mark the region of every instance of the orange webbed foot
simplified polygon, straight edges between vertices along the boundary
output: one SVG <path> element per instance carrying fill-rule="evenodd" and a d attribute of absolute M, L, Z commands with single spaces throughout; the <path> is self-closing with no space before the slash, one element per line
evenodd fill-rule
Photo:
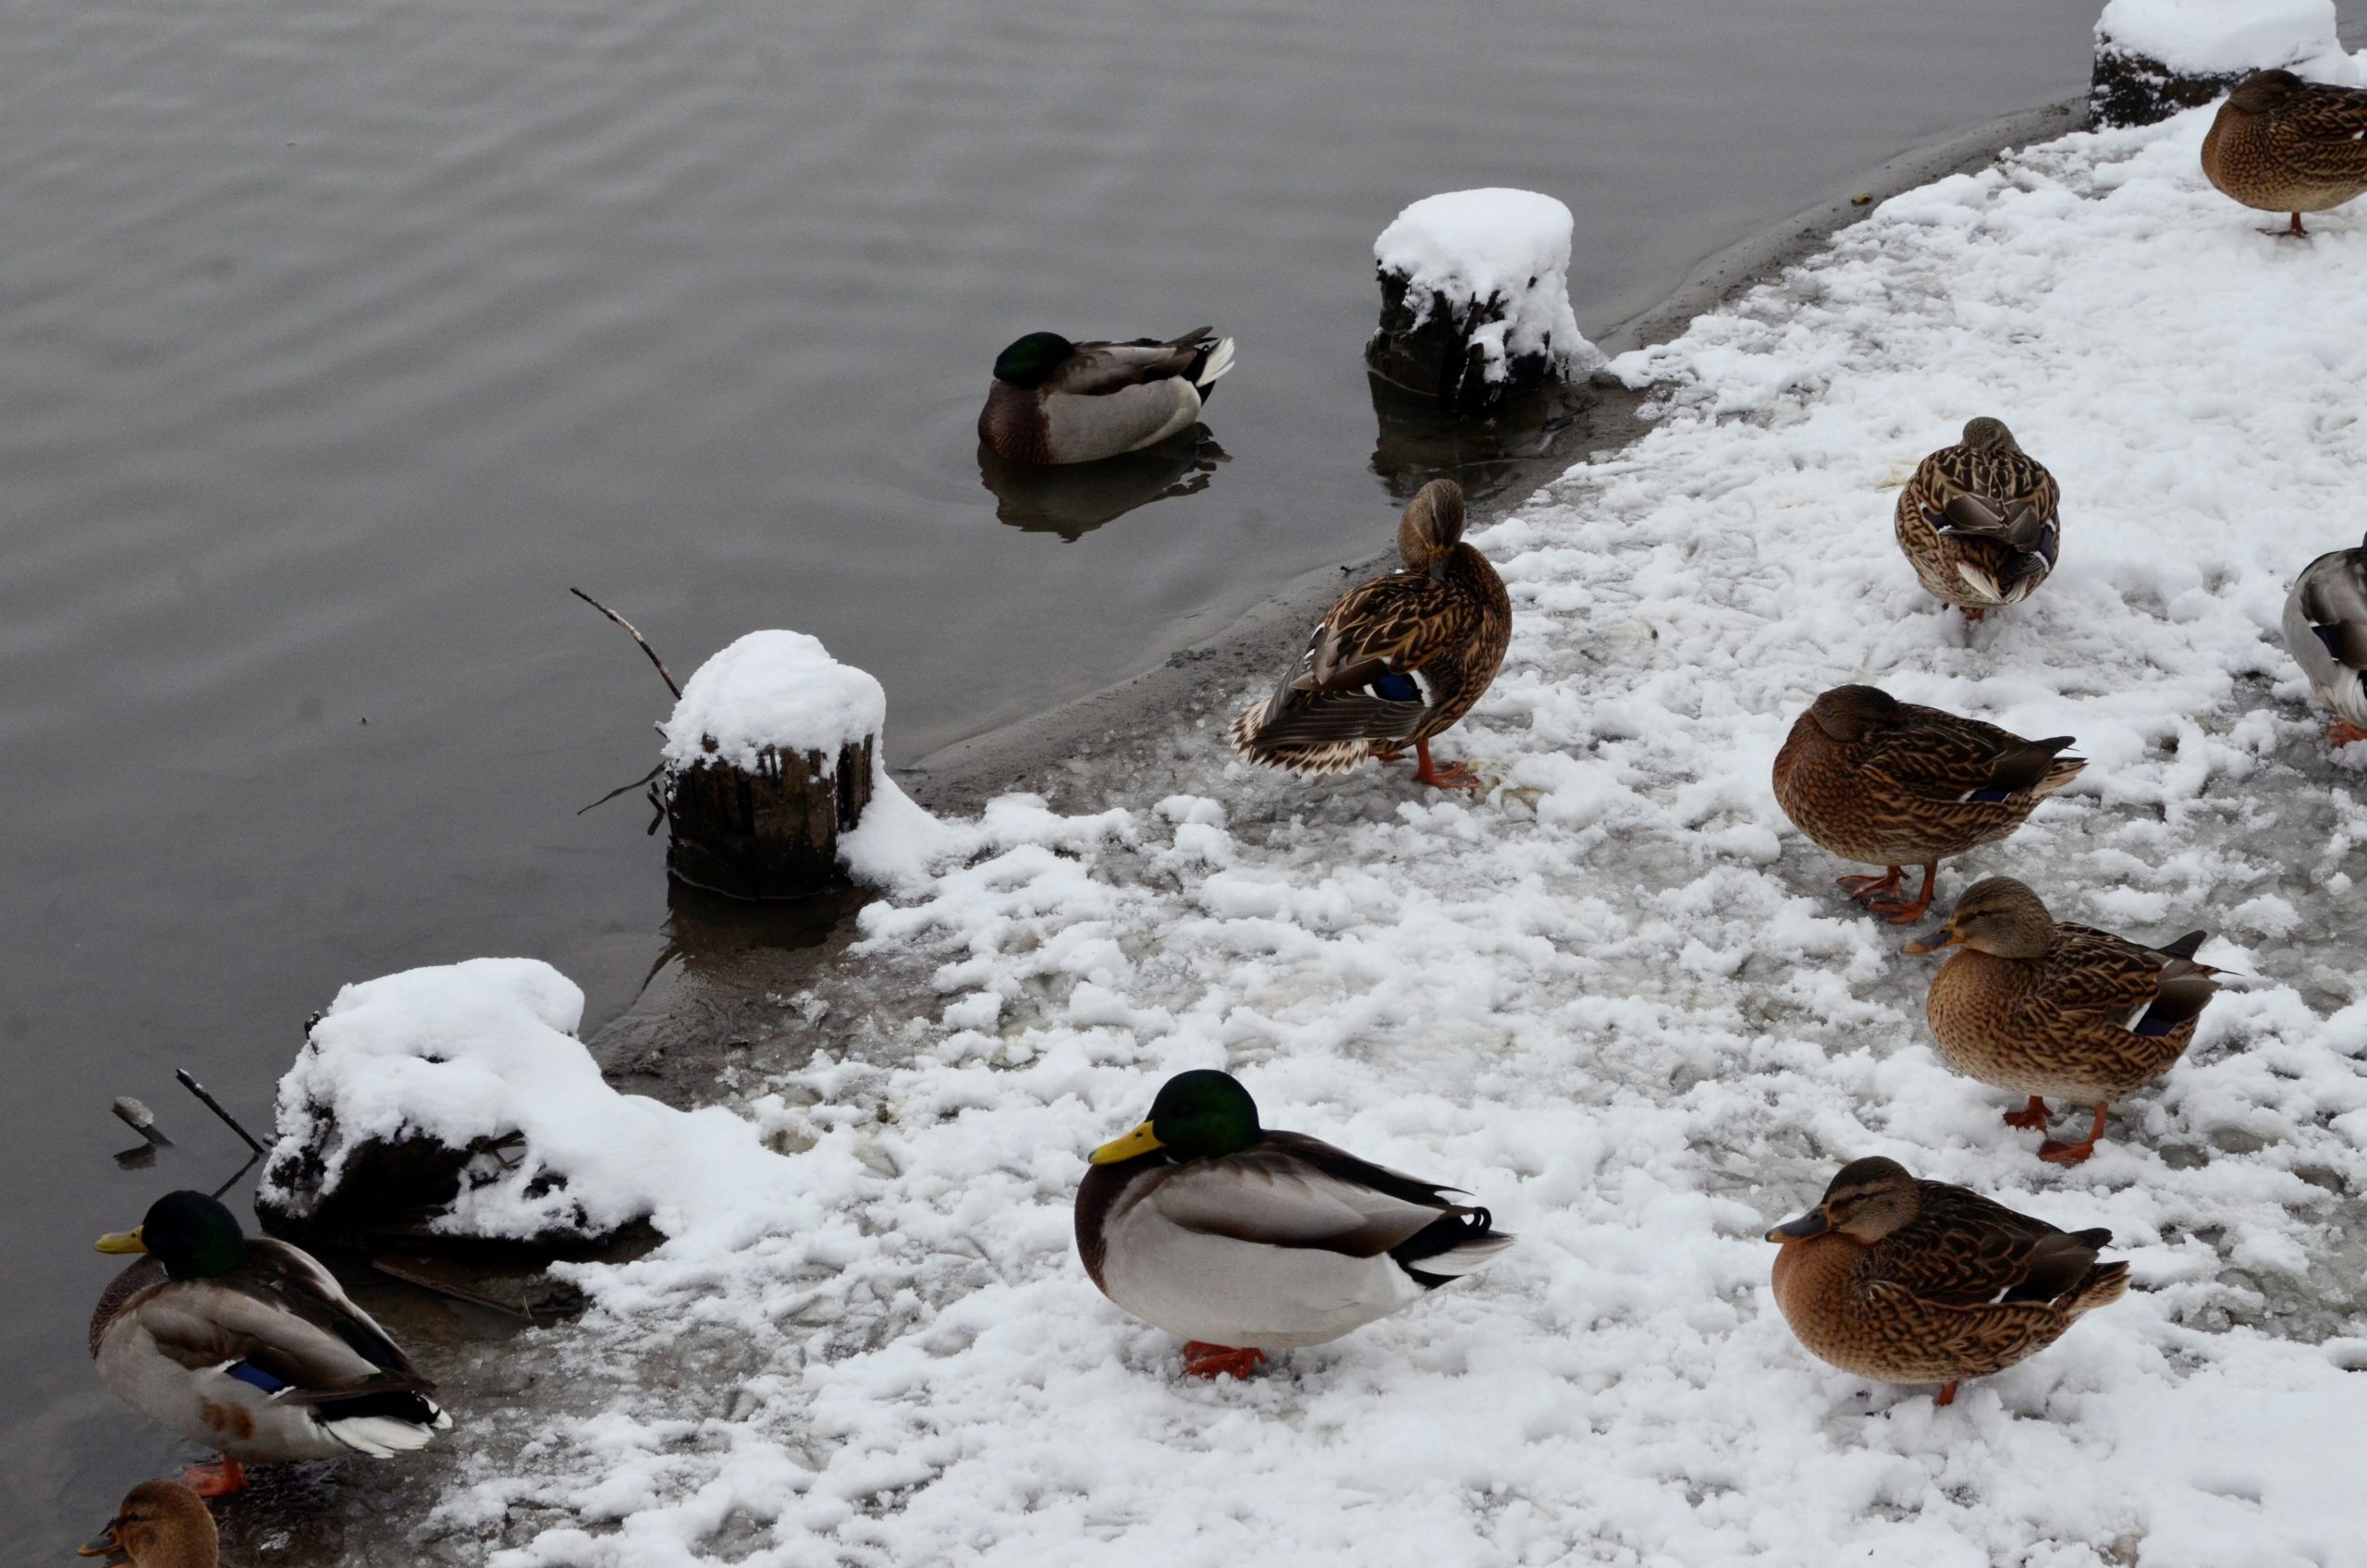
<path fill-rule="evenodd" d="M 1977 623 L 1984 619 L 1989 611 L 1989 606 L 1958 606 L 1968 623 Z"/>
<path fill-rule="evenodd" d="M 2038 1151 L 2038 1158 L 2048 1162 L 2065 1165 L 2077 1165 L 2091 1158 L 2104 1128 L 2107 1106 L 2100 1103 L 2095 1109 L 2091 1132 L 2085 1139 L 2076 1144 L 2064 1143 L 2050 1139 L 2042 1142 Z"/>
<path fill-rule="evenodd" d="M 2367 741 L 2367 729 L 2345 720 L 2336 719 L 2328 723 L 2324 730 L 2325 739 L 2333 745 L 2339 747 Z"/>
<path fill-rule="evenodd" d="M 1228 1375 L 1238 1380 L 1245 1380 L 1267 1362 L 1265 1353 L 1258 1349 L 1228 1347 L 1201 1341 L 1189 1341 L 1184 1348 L 1184 1370 L 1187 1376 L 1210 1379 Z"/>
<path fill-rule="evenodd" d="M 1958 1380 L 1951 1379 L 1944 1384 L 1935 1401 L 1935 1407 L 1946 1407 L 1954 1402 L 1957 1391 Z"/>
<path fill-rule="evenodd" d="M 226 1457 L 215 1463 L 191 1467 L 184 1473 L 183 1484 L 202 1499 L 230 1495 L 244 1489 L 248 1484 L 241 1465 L 237 1461 Z"/>
<path fill-rule="evenodd" d="M 1416 744 L 1418 764 L 1414 781 L 1436 788 L 1478 792 L 1484 789 L 1483 781 L 1465 764 L 1453 763 L 1440 768 L 1430 756 L 1427 740 Z"/>
<path fill-rule="evenodd" d="M 2030 1096 L 2026 1109 L 2004 1112 L 2002 1120 L 2007 1125 L 2025 1130 L 2042 1130 L 2048 1125 L 2051 1117 L 2042 1096 Z"/>

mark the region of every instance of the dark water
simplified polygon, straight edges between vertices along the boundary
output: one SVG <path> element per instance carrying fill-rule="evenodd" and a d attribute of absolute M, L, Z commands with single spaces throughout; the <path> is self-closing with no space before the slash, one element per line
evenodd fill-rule
<path fill-rule="evenodd" d="M 87 1248 L 165 1188 L 227 1174 L 234 1146 L 169 1081 L 187 1063 L 258 1126 L 306 1017 L 349 979 L 487 952 L 546 956 L 586 986 L 595 1024 L 625 1004 L 665 943 L 660 850 L 630 801 L 579 818 L 574 809 L 649 766 L 665 692 L 623 638 L 564 592 L 580 583 L 639 621 L 681 674 L 743 630 L 798 627 L 886 680 L 899 759 L 1129 674 L 1215 627 L 1294 572 L 1384 542 L 1393 508 L 1369 467 L 1375 431 L 1357 350 L 1375 312 L 1368 243 L 1407 200 L 1471 184 L 1515 184 L 1561 195 L 1579 215 L 1573 295 L 1590 331 L 1650 304 L 1699 257 L 1898 151 L 2081 88 L 2093 6 L 2063 0 L 1531 0 L 1174 4 L 1174 0 L 16 0 L 0 38 L 0 761 L 5 776 L 6 1281 L 0 1539 L 46 1554 L 93 1529 L 124 1487 L 179 1456 L 96 1388 L 82 1324 L 110 1265 Z M 1091 496 L 1009 525 L 979 479 L 970 425 L 994 351 L 1023 330 L 1166 335 L 1207 320 L 1239 337 L 1241 361 L 1208 410 L 1217 444 L 1170 497 L 1104 522 Z M 185 1143 L 152 1172 L 117 1172 L 114 1094 L 146 1097 Z"/>

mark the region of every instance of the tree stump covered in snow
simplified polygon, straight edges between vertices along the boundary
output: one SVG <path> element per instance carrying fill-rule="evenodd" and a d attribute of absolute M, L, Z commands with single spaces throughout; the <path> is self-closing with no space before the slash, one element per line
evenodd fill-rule
<path fill-rule="evenodd" d="M 1485 412 L 1509 398 L 1558 386 L 1600 362 L 1600 356 L 1579 332 L 1569 301 L 1566 278 L 1574 224 L 1568 206 L 1551 197 L 1509 189 L 1482 189 L 1432 196 L 1407 206 L 1376 240 L 1374 251 L 1381 296 L 1380 322 L 1365 352 L 1371 374 L 1458 413 Z"/>
<path fill-rule="evenodd" d="M 2149 124 L 2212 102 L 2257 68 L 2303 67 L 2330 55 L 2340 58 L 2335 0 L 2109 0 L 2097 21 L 2090 103 L 2091 119 L 2100 126 Z"/>
<path fill-rule="evenodd" d="M 839 883 L 839 837 L 856 825 L 872 796 L 885 711 L 884 691 L 869 674 L 834 660 L 817 639 L 790 631 L 748 633 L 694 671 L 665 728 L 663 801 L 670 830 L 668 873 L 683 883 L 742 900 L 786 899 L 813 893 Z"/>

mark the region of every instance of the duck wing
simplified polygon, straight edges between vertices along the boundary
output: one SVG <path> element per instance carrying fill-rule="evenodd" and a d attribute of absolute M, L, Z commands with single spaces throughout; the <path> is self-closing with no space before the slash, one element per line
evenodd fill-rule
<path fill-rule="evenodd" d="M 1963 1188 L 1933 1182 L 1919 1182 L 1917 1218 L 1870 1248 L 1868 1267 L 1875 1276 L 1936 1305 L 1968 1306 L 2004 1302 L 2053 1301 L 2083 1280 L 2112 1233 L 2102 1228 L 2070 1233 Z"/>
<path fill-rule="evenodd" d="M 1936 802 L 2004 802 L 2015 794 L 2061 787 L 2086 766 L 2083 758 L 2058 758 L 2058 753 L 2075 742 L 2069 735 L 2031 741 L 1985 722 L 1916 704 L 1900 704 L 1898 720 L 1862 741 L 1859 766 L 1889 776 L 1913 793 Z"/>
<path fill-rule="evenodd" d="M 2162 948 L 2147 947 L 2114 934 L 2067 923 L 2056 926 L 2056 937 L 2045 958 L 2046 971 L 2026 998 L 2023 1010 L 2069 1015 L 2104 1015 L 2133 1033 L 2161 1036 L 2197 1016 L 2219 987 L 2215 969 L 2194 962 L 2193 956 L 2207 934 L 2194 931 Z M 2052 1020 L 2039 1020 L 2034 1026 L 2048 1027 Z"/>
<path fill-rule="evenodd" d="M 2295 174 L 2338 185 L 2367 178 L 2367 90 L 2306 82 L 2287 106 L 2275 115 L 2271 125 L 2279 162 Z"/>
<path fill-rule="evenodd" d="M 1466 1219 L 1484 1221 L 1487 1210 L 1453 1204 L 1442 1195 L 1450 1190 L 1368 1163 L 1312 1136 L 1270 1131 L 1257 1145 L 1233 1156 L 1179 1166 L 1146 1199 L 1164 1218 L 1184 1229 L 1267 1245 L 1323 1250 L 1368 1258 L 1401 1248 L 1447 1217 L 1457 1220 L 1457 1230 L 1467 1230 Z"/>
<path fill-rule="evenodd" d="M 1047 393 L 1109 397 L 1140 385 L 1190 375 L 1216 345 L 1211 339 L 1212 327 L 1201 326 L 1170 340 L 1138 339 L 1121 342 L 1098 341 L 1076 344 L 1073 354 L 1045 385 Z"/>
<path fill-rule="evenodd" d="M 2353 670 L 2367 670 L 2367 544 L 2358 548 L 2330 552 L 2306 567 L 2296 585 L 2292 602 L 2311 633 L 2336 663 Z"/>

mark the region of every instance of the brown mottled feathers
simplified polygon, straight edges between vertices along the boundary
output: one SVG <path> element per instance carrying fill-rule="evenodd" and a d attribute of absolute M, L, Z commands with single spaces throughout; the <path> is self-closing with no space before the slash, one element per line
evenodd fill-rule
<path fill-rule="evenodd" d="M 2001 422 L 1978 418 L 1967 425 L 1964 441 L 1927 455 L 1900 494 L 1895 511 L 1895 537 L 1926 590 L 1948 604 L 1977 610 L 2026 598 L 2052 570 L 2059 550 L 2058 485 L 2044 466 L 2020 449 Z"/>
<path fill-rule="evenodd" d="M 2201 165 L 2212 184 L 2239 202 L 2266 212 L 2320 212 L 2367 192 L 2367 90 L 2305 81 L 2284 70 L 2259 71 L 2237 87 L 2216 116 L 2201 147 Z"/>
<path fill-rule="evenodd" d="M 1873 687 L 1850 687 L 1829 692 L 1797 720 L 1776 759 L 1773 782 L 1779 802 L 1796 825 L 1821 846 L 1844 858 L 1880 865 L 1905 865 L 1949 856 L 2011 834 L 2042 798 L 2067 785 L 2085 766 L 2084 759 L 2059 755 L 2074 740 L 2068 736 L 2030 741 L 1985 722 L 1890 698 Z M 1852 704 L 1839 735 L 1819 721 L 1819 708 L 1838 697 Z"/>
<path fill-rule="evenodd" d="M 2099 1249 L 2110 1242 L 2111 1232 L 2103 1228 L 2070 1233 L 1960 1186 L 1918 1180 L 1916 1217 L 1908 1225 L 1870 1245 L 1864 1267 L 1868 1271 L 1936 1305 L 1966 1306 L 1993 1303 L 2053 1302 L 2080 1283 L 2094 1265 Z"/>

